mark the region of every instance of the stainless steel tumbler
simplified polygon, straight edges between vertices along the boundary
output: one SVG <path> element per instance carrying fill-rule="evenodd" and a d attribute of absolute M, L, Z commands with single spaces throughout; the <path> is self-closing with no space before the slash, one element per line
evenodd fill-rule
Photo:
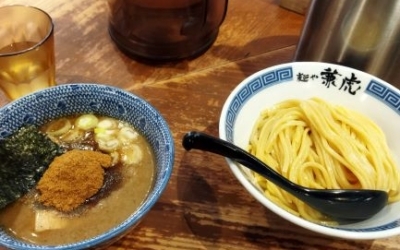
<path fill-rule="evenodd" d="M 335 63 L 355 68 L 372 74 L 390 83 L 400 87 L 400 0 L 313 0 L 310 5 L 303 28 L 294 58 L 295 61 L 318 61 Z"/>

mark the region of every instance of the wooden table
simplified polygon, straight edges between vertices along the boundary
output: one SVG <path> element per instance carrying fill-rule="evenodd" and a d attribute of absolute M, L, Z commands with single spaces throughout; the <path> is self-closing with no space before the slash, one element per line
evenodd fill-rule
<path fill-rule="evenodd" d="M 268 210 L 250 196 L 232 174 L 223 158 L 200 151 L 185 152 L 181 145 L 182 136 L 189 130 L 198 130 L 217 136 L 219 116 L 225 100 L 238 83 L 248 76 L 259 70 L 277 64 L 291 61 L 304 19 L 303 16 L 279 7 L 278 0 L 230 0 L 227 15 L 215 44 L 203 55 L 193 60 L 155 65 L 142 64 L 127 57 L 116 48 L 109 37 L 107 29 L 107 1 L 91 0 L 39 0 L 35 1 L 23 0 L 0 0 L 0 5 L 21 3 L 34 5 L 47 11 L 54 19 L 55 25 L 57 82 L 61 84 L 71 82 L 95 82 L 119 87 L 143 97 L 155 106 L 163 115 L 169 124 L 175 141 L 176 151 L 174 170 L 169 185 L 160 199 L 139 226 L 108 248 L 112 250 L 135 249 L 244 249 L 249 250 L 260 249 L 397 249 L 400 245 L 400 236 L 372 241 L 358 241 L 344 240 L 323 236 L 301 228 L 279 217 Z"/>

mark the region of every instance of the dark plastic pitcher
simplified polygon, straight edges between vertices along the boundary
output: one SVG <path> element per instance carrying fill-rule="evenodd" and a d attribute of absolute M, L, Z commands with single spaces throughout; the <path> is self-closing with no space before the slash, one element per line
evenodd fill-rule
<path fill-rule="evenodd" d="M 109 23 L 109 32 L 111 37 L 117 46 L 125 53 L 133 57 L 159 61 L 174 60 L 195 57 L 206 51 L 214 42 L 219 32 L 219 28 L 223 21 L 226 13 L 228 0 L 107 0 L 110 8 Z"/>

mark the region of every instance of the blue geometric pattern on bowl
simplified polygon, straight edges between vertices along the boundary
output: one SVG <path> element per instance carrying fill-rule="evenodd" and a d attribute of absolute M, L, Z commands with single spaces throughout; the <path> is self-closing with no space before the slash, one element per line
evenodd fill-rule
<path fill-rule="evenodd" d="M 366 89 L 366 92 L 375 97 L 397 112 L 399 112 L 400 110 L 400 96 L 397 92 L 382 84 L 377 81 L 373 80 L 371 80 Z"/>
<path fill-rule="evenodd" d="M 400 227 L 400 220 L 396 220 L 396 221 L 391 222 L 380 226 L 368 228 L 358 229 L 346 228 L 330 227 L 336 229 L 337 229 L 354 232 L 378 232 L 392 229 Z"/>
<path fill-rule="evenodd" d="M 280 83 L 289 81 L 293 80 L 293 72 L 292 67 L 286 67 L 275 70 L 267 72 L 256 78 L 241 89 L 239 91 L 228 108 L 226 122 L 226 137 L 228 141 L 233 141 L 233 128 L 236 118 L 237 114 L 244 104 L 251 96 L 260 91 L 264 89 Z"/>
<path fill-rule="evenodd" d="M 289 66 L 266 72 L 256 78 L 240 89 L 228 108 L 226 120 L 226 137 L 228 141 L 233 142 L 233 129 L 237 114 L 243 106 L 253 95 L 262 90 L 278 84 L 293 80 L 293 71 L 291 66 Z M 375 80 L 371 80 L 368 84 L 365 92 L 374 97 L 397 112 L 400 113 L 400 96 L 396 91 Z M 400 220 L 398 220 L 376 227 L 358 229 L 331 227 L 332 228 L 336 228 L 342 230 L 358 232 L 367 232 L 382 231 L 400 227 Z"/>
<path fill-rule="evenodd" d="M 0 241 L 10 248 L 23 249 L 53 249 L 85 249 L 97 244 L 106 242 L 118 236 L 128 228 L 137 223 L 142 216 L 148 212 L 158 199 L 165 188 L 172 173 L 175 152 L 173 139 L 167 124 L 161 115 L 152 105 L 135 95 L 120 89 L 104 85 L 75 83 L 56 86 L 28 95 L 9 104 L 0 109 L 0 140 L 14 132 L 24 125 L 29 124 L 40 125 L 54 118 L 81 113 L 94 113 L 116 118 L 127 122 L 134 126 L 140 133 L 146 137 L 154 151 L 157 169 L 154 189 L 149 193 L 147 201 L 127 220 L 122 224 L 112 229 L 110 233 L 101 235 L 76 244 L 65 245 L 53 247 L 38 246 L 17 241 L 0 229 Z"/>

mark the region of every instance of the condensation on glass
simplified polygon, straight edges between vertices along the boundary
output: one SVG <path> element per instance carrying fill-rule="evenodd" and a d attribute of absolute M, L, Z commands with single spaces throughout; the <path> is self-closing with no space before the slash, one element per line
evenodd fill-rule
<path fill-rule="evenodd" d="M 44 11 L 34 7 L 19 5 L 13 5 L 0 7 L 0 88 L 6 94 L 9 99 L 15 99 L 41 89 L 55 85 L 55 65 L 54 42 L 54 26 L 51 17 Z"/>

